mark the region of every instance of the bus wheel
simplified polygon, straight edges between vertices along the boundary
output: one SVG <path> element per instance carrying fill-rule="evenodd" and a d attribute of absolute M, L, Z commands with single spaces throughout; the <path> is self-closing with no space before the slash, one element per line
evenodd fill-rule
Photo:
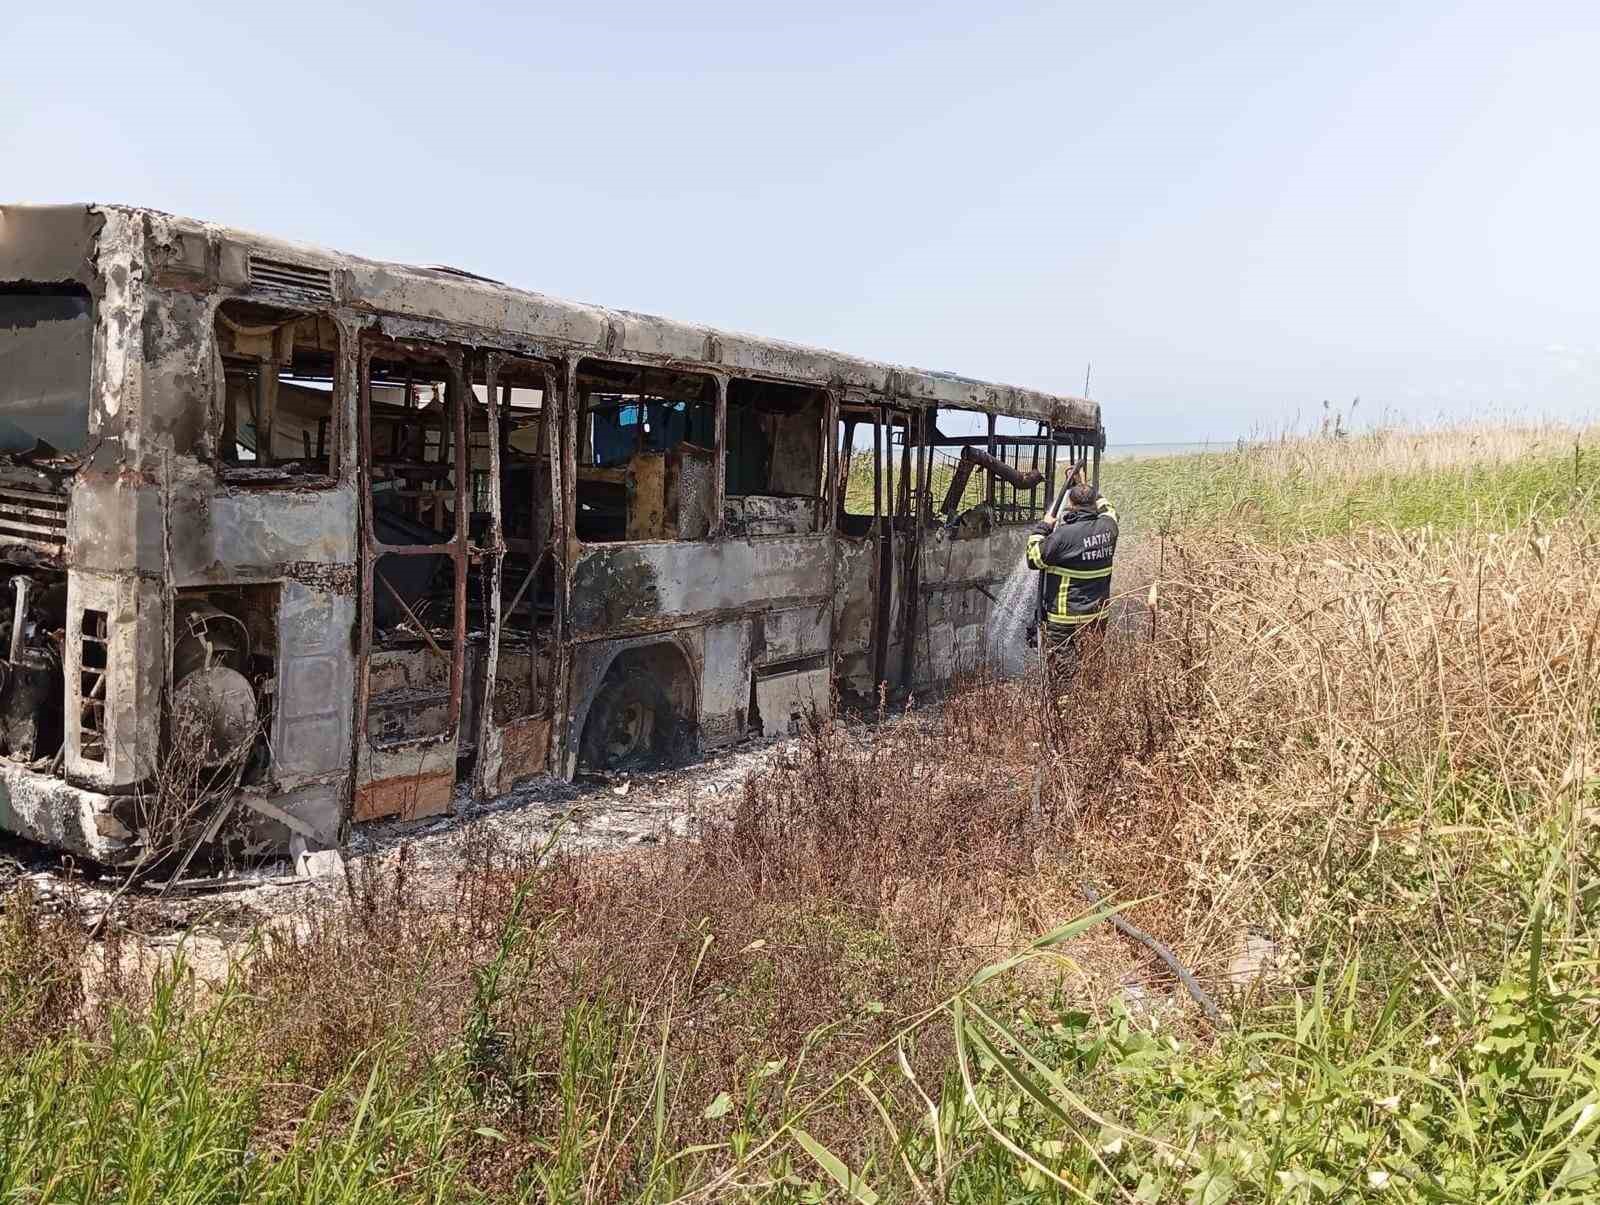
<path fill-rule="evenodd" d="M 628 769 L 645 766 L 663 759 L 668 751 L 674 718 L 665 694 L 649 675 L 636 670 L 630 673 L 616 666 L 607 676 L 590 708 L 581 744 L 582 762 L 592 771 Z"/>

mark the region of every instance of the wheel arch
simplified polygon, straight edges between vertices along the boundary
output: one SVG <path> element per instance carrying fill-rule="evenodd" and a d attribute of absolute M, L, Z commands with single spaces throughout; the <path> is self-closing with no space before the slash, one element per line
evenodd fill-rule
<path fill-rule="evenodd" d="M 566 777 L 571 778 L 576 771 L 583 734 L 596 701 L 612 670 L 618 668 L 649 675 L 660 687 L 691 741 L 697 741 L 703 653 L 698 631 L 600 642 L 580 651 L 573 678 L 574 703 L 569 731 Z"/>

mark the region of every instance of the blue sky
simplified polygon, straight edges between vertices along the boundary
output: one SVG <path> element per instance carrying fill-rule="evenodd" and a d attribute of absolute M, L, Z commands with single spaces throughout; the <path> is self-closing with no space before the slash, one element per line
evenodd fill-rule
<path fill-rule="evenodd" d="M 564 5 L 282 3 L 208 8 L 153 2 L 0 5 L 0 200 L 125 200 L 380 257 L 451 264 L 541 291 L 1056 391 L 1081 392 L 1087 362 L 1114 441 L 1225 438 L 1313 422 L 1325 398 L 1371 417 L 1592 416 L 1600 412 L 1600 6 L 1593 3 L 1075 4 L 770 5 L 719 3 Z"/>

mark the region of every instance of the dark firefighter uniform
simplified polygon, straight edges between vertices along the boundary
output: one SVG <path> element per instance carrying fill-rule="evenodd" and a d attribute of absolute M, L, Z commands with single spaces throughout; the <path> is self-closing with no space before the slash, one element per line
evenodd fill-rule
<path fill-rule="evenodd" d="M 1043 522 L 1036 524 L 1027 542 L 1027 564 L 1043 573 L 1043 605 L 1045 633 L 1053 642 L 1068 639 L 1085 626 L 1104 619 L 1110 598 L 1112 565 L 1119 534 L 1116 512 L 1101 498 L 1096 512 L 1067 508 L 1053 527 Z"/>

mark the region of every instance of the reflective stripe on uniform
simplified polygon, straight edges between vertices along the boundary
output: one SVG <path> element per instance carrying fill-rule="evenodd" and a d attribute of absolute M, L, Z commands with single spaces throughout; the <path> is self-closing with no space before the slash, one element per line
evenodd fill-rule
<path fill-rule="evenodd" d="M 1081 570 L 1051 566 L 1045 571 L 1057 574 L 1072 580 L 1095 580 L 1109 577 L 1113 571 L 1111 566 L 1095 570 Z"/>
<path fill-rule="evenodd" d="M 1108 611 L 1108 607 L 1100 607 L 1093 611 L 1085 613 L 1057 612 L 1049 612 L 1046 617 L 1048 622 L 1055 625 L 1078 625 L 1104 618 Z"/>

